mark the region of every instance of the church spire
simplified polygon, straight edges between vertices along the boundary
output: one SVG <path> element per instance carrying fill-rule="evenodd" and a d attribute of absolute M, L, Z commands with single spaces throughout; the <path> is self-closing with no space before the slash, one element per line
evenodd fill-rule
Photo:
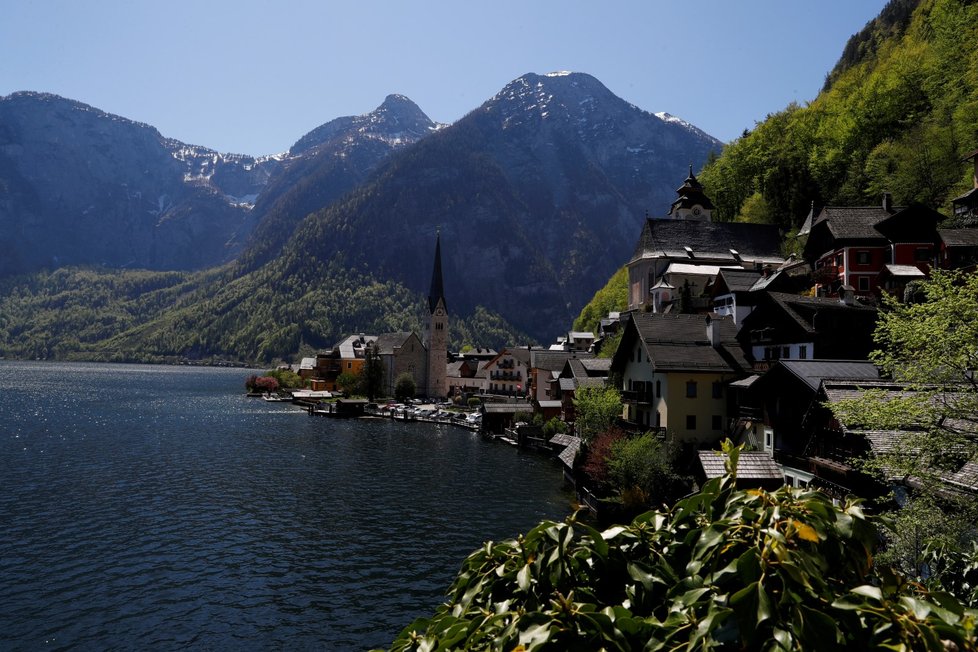
<path fill-rule="evenodd" d="M 444 309 L 446 306 L 444 295 L 440 246 L 440 230 L 436 235 L 436 244 L 434 258 L 434 264 L 430 289 L 429 294 L 429 311 L 433 313 L 440 300 Z"/>

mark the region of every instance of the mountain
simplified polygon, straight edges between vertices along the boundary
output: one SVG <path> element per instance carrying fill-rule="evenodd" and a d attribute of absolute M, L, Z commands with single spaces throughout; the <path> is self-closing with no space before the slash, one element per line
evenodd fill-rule
<path fill-rule="evenodd" d="M 436 230 L 441 232 L 445 287 L 451 318 L 452 345 L 498 346 L 531 340 L 546 341 L 567 328 L 577 310 L 631 252 L 646 212 L 665 214 L 690 163 L 699 167 L 722 143 L 675 117 L 643 111 L 615 96 L 594 78 L 581 73 L 525 74 L 450 127 L 433 124 L 406 98 L 391 95 L 373 115 L 335 120 L 303 136 L 272 170 L 249 215 L 256 224 L 239 257 L 225 266 L 195 274 L 128 272 L 116 278 L 112 273 L 89 270 L 56 271 L 0 286 L 0 350 L 14 356 L 147 360 L 217 356 L 265 362 L 326 346 L 351 332 L 382 332 L 417 327 L 429 281 Z M 81 303 L 84 296 L 97 296 L 96 309 Z"/>
<path fill-rule="evenodd" d="M 310 211 L 323 207 L 360 183 L 377 164 L 397 148 L 411 143 L 436 127 L 409 99 L 391 95 L 378 110 L 364 116 L 335 119 L 305 135 L 287 154 L 265 157 L 225 154 L 164 137 L 154 128 L 51 94 L 22 92 L 0 98 L 0 275 L 66 265 L 93 264 L 109 267 L 185 270 L 207 268 L 236 258 L 250 241 L 253 258 L 274 247 L 275 239 Z M 315 190 L 298 203 L 289 201 L 290 192 L 315 185 Z"/>
<path fill-rule="evenodd" d="M 28 271 L 44 266 L 82 264 L 159 269 L 186 269 L 206 267 L 229 260 L 240 251 L 253 226 L 249 205 L 279 164 L 276 159 L 221 155 L 206 148 L 189 146 L 163 136 L 153 127 L 115 116 L 75 101 L 40 93 L 17 93 L 0 98 L 0 275 Z"/>
<path fill-rule="evenodd" d="M 407 147 L 444 126 L 431 121 L 415 103 L 401 95 L 389 95 L 377 109 L 367 115 L 337 118 L 318 127 L 299 139 L 290 149 L 280 170 L 269 181 L 255 204 L 257 226 L 239 260 L 241 269 L 254 269 L 278 254 L 298 223 L 308 214 L 329 205 L 365 181 L 378 165 L 397 150 Z"/>
<path fill-rule="evenodd" d="M 919 202 L 951 215 L 951 199 L 972 188 L 972 172 L 960 159 L 978 147 L 978 49 L 960 46 L 978 40 L 978 3 L 955 0 L 891 0 L 879 15 L 850 40 L 821 93 L 805 107 L 793 104 L 770 115 L 748 134 L 728 145 L 721 156 L 698 176 L 724 216 L 773 221 L 788 230 L 800 226 L 813 204 L 878 205 L 884 192 L 890 192 L 895 203 Z"/>
<path fill-rule="evenodd" d="M 453 309 L 464 315 L 479 304 L 497 312 L 516 327 L 543 341 L 567 326 L 581 306 L 630 253 L 647 211 L 664 214 L 675 195 L 674 189 L 690 162 L 699 167 L 721 143 L 675 117 L 650 114 L 616 97 L 595 78 L 578 72 L 546 75 L 528 74 L 516 79 L 475 111 L 386 161 L 373 178 L 342 201 L 303 220 L 282 254 L 296 261 L 326 260 L 398 282 L 421 293 L 427 285 L 435 231 L 441 230 L 447 292 Z"/>

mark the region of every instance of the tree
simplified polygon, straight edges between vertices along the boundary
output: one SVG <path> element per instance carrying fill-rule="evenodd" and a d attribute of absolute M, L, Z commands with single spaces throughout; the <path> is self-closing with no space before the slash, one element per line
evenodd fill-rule
<path fill-rule="evenodd" d="M 952 550 L 966 549 L 975 538 L 978 501 L 972 494 L 955 491 L 945 480 L 966 463 L 978 460 L 978 390 L 974 371 L 978 366 L 978 275 L 944 272 L 934 269 L 931 278 L 919 287 L 926 300 L 906 305 L 886 296 L 874 336 L 880 348 L 871 358 L 895 382 L 894 388 L 867 391 L 860 398 L 832 404 L 836 418 L 851 429 L 895 431 L 899 436 L 892 447 L 877 452 L 862 465 L 884 481 L 908 478 L 913 488 L 904 509 L 893 517 L 900 525 L 889 531 L 894 556 L 904 570 L 917 578 L 927 575 L 926 549 L 935 546 Z"/>
<path fill-rule="evenodd" d="M 399 374 L 396 380 L 394 392 L 395 399 L 400 402 L 404 402 L 416 395 L 416 384 L 413 375 L 407 372 Z"/>
<path fill-rule="evenodd" d="M 668 504 L 688 493 L 692 483 L 676 471 L 678 448 L 663 441 L 651 433 L 646 433 L 640 436 L 620 439 L 612 444 L 608 461 L 608 480 L 617 493 L 617 500 L 633 514 L 654 505 Z"/>
<path fill-rule="evenodd" d="M 431 618 L 421 618 L 404 629 L 390 648 L 397 651 L 473 649 L 510 650 L 814 650 L 819 649 L 976 650 L 975 614 L 949 595 L 929 592 L 888 569 L 871 563 L 878 544 L 877 532 L 855 500 L 838 507 L 819 492 L 785 487 L 775 492 L 736 489 L 733 475 L 708 481 L 700 492 L 678 502 L 671 510 L 646 512 L 629 523 L 599 531 L 573 516 L 562 523 L 545 521 L 515 540 L 488 543 L 467 558 L 450 589 L 448 599 Z M 738 450 L 727 446 L 731 469 L 736 469 Z"/>
<path fill-rule="evenodd" d="M 346 394 L 352 394 L 357 392 L 360 384 L 360 379 L 358 375 L 350 372 L 342 372 L 336 379 L 336 384 L 340 390 Z"/>
<path fill-rule="evenodd" d="M 360 386 L 362 393 L 372 401 L 383 394 L 384 368 L 378 352 L 375 345 L 368 345 L 365 350 L 363 367 L 360 372 Z"/>
<path fill-rule="evenodd" d="M 589 443 L 600 433 L 606 430 L 617 422 L 622 417 L 622 407 L 621 396 L 618 390 L 613 387 L 583 387 L 578 389 L 574 398 L 577 432 L 585 444 Z"/>

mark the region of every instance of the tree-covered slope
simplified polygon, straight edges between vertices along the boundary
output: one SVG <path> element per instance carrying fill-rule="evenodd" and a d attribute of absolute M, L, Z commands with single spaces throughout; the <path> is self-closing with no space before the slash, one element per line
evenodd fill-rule
<path fill-rule="evenodd" d="M 359 332 L 380 333 L 420 328 L 422 311 L 426 304 L 422 296 L 397 283 L 379 281 L 365 274 L 336 269 L 283 270 L 284 261 L 238 277 L 231 266 L 201 273 L 128 271 L 67 268 L 4 280 L 0 285 L 0 357 L 156 362 L 215 359 L 265 364 L 330 347 L 347 334 Z M 450 329 L 451 345 L 456 350 L 464 345 L 500 347 L 505 344 L 530 340 L 496 314 L 478 305 L 469 314 L 453 316 Z"/>
<path fill-rule="evenodd" d="M 727 146 L 721 156 L 706 166 L 700 177 L 724 219 L 768 220 L 788 228 L 796 227 L 814 204 L 876 204 L 885 190 L 892 193 L 897 203 L 917 201 L 948 211 L 950 199 L 971 186 L 970 172 L 960 161 L 961 155 L 978 147 L 978 34 L 978 4 L 961 0 L 893 0 L 878 19 L 859 32 L 829 78 L 826 89 L 807 106 L 792 105 L 769 116 L 752 131 Z"/>

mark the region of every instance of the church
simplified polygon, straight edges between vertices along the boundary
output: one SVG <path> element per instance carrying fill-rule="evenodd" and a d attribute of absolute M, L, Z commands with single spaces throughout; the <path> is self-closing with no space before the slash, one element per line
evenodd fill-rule
<path fill-rule="evenodd" d="M 433 269 L 428 302 L 428 312 L 424 332 L 424 342 L 426 350 L 426 357 L 424 393 L 428 398 L 445 398 L 447 394 L 448 332 L 448 316 L 444 290 L 439 232 L 436 237 Z"/>

